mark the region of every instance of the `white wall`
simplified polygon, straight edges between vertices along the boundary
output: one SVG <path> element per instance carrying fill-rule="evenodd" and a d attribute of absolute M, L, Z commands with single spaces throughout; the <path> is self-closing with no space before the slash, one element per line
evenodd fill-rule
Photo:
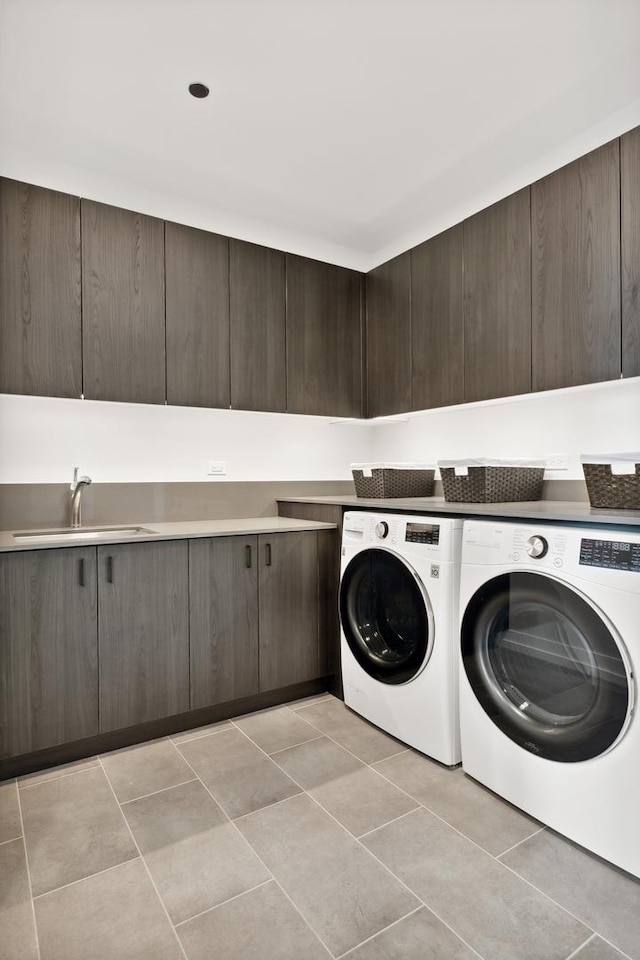
<path fill-rule="evenodd" d="M 327 418 L 292 415 L 4 395 L 0 397 L 0 483 L 69 482 L 75 465 L 98 482 L 176 481 L 317 480 L 351 479 L 350 462 L 368 459 L 372 426 L 364 422 L 340 423 Z M 225 460 L 228 473 L 223 477 L 207 477 L 207 460 Z"/>
<path fill-rule="evenodd" d="M 584 387 L 579 387 L 411 414 L 399 421 L 363 421 L 341 422 L 321 417 L 0 395 L 0 483 L 67 482 L 75 465 L 97 482 L 175 481 L 336 480 L 351 479 L 350 463 L 382 460 L 432 462 L 439 459 L 484 456 L 511 457 L 569 454 L 569 470 L 547 474 L 556 479 L 581 479 L 580 452 L 640 451 L 640 377 Z M 207 460 L 226 460 L 228 473 L 223 477 L 207 477 Z"/>
<path fill-rule="evenodd" d="M 569 454 L 569 470 L 546 473 L 550 479 L 580 479 L 583 475 L 579 460 L 580 453 L 640 451 L 640 377 L 587 386 L 570 388 L 411 414 L 406 420 L 389 422 L 378 421 L 373 431 L 371 453 L 374 460 L 433 462 L 438 460 L 471 457 L 546 457 L 552 454 Z"/>

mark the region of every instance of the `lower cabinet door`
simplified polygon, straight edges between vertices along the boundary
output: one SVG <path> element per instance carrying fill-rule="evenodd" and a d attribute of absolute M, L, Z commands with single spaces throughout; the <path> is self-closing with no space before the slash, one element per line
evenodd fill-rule
<path fill-rule="evenodd" d="M 163 541 L 148 543 L 106 545 L 98 547 L 99 613 L 99 648 L 100 732 L 108 731 L 188 711 L 189 705 L 188 541 Z"/>
<path fill-rule="evenodd" d="M 0 757 L 5 758 L 27 753 L 98 734 L 98 701 L 96 547 L 35 550 L 0 556 Z"/>
<path fill-rule="evenodd" d="M 320 674 L 318 640 L 319 633 L 318 560 L 317 532 L 281 533 L 272 535 L 262 534 L 258 537 L 259 564 L 260 678 L 260 691 L 266 691 L 317 678 Z"/>
<path fill-rule="evenodd" d="M 259 689 L 258 648 L 258 615 L 257 536 L 231 536 L 209 539 L 191 540 L 189 546 L 190 659 L 191 709 L 197 708 L 242 698 L 257 693 Z"/>

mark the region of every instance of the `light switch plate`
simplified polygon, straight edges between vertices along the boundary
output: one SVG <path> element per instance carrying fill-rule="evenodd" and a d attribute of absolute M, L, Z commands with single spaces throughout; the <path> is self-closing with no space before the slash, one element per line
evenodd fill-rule
<path fill-rule="evenodd" d="M 227 472 L 227 465 L 225 461 L 211 460 L 207 462 L 207 475 L 225 475 Z"/>
<path fill-rule="evenodd" d="M 546 467 L 548 470 L 561 471 L 566 471 L 569 467 L 569 459 L 568 454 L 564 453 L 565 454 L 556 454 L 548 456 L 546 462 Z"/>

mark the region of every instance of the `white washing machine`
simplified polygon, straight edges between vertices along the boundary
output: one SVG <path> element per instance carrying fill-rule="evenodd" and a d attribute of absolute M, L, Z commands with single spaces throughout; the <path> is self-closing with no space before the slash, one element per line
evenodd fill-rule
<path fill-rule="evenodd" d="M 463 770 L 504 798 L 572 840 L 640 878 L 640 719 L 635 712 L 637 671 L 640 667 L 640 530 L 510 523 L 468 520 L 464 525 L 460 591 L 461 628 L 460 715 Z"/>
<path fill-rule="evenodd" d="M 448 766 L 460 763 L 457 687 L 458 636 L 457 631 L 458 581 L 462 520 L 348 511 L 344 516 L 339 604 L 340 609 L 342 669 L 345 703 L 353 710 L 392 736 Z"/>

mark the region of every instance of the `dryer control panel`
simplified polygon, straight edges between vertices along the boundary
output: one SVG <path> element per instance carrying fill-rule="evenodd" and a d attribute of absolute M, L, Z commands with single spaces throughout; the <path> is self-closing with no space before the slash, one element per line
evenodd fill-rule
<path fill-rule="evenodd" d="M 586 538 L 581 538 L 579 564 L 583 565 L 636 572 L 640 573 L 640 543 Z"/>

